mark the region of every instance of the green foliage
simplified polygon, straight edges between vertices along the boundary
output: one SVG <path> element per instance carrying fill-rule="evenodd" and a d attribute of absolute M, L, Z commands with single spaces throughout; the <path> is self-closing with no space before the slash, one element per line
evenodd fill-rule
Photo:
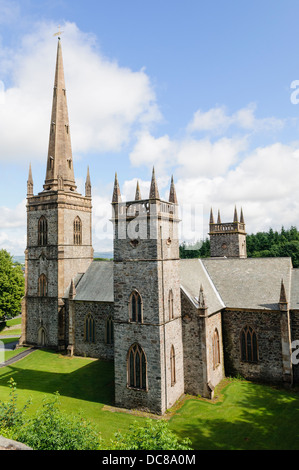
<path fill-rule="evenodd" d="M 247 235 L 246 241 L 247 243 L 247 257 L 291 257 L 293 265 L 295 268 L 299 267 L 299 233 L 296 227 L 292 227 L 288 230 L 285 230 L 283 226 L 280 232 L 274 231 L 270 228 L 268 232 L 259 232 L 255 234 Z"/>
<path fill-rule="evenodd" d="M 198 242 L 192 244 L 192 243 L 186 244 L 188 243 L 184 242 L 179 246 L 179 251 L 180 257 L 181 259 L 200 258 L 205 258 L 210 256 L 210 241 L 211 240 L 207 239 L 206 240 Z"/>
<path fill-rule="evenodd" d="M 0 429 L 7 429 L 17 427 L 23 424 L 24 417 L 24 413 L 30 403 L 29 399 L 27 403 L 22 410 L 17 410 L 17 401 L 16 384 L 11 376 L 9 382 L 10 392 L 9 397 L 10 397 L 8 402 L 0 402 Z"/>
<path fill-rule="evenodd" d="M 115 434 L 114 439 L 112 442 L 111 449 L 116 450 L 192 450 L 190 446 L 192 442 L 187 438 L 180 443 L 174 433 L 168 428 L 168 423 L 164 420 L 155 421 L 147 418 L 145 425 L 141 425 L 136 422 L 131 425 L 128 433 L 123 434 L 119 432 Z"/>
<path fill-rule="evenodd" d="M 6 316 L 15 316 L 21 313 L 21 300 L 24 295 L 24 288 L 25 282 L 23 272 L 20 265 L 15 266 L 10 255 L 6 250 L 2 249 L 0 252 L 0 318 Z"/>
<path fill-rule="evenodd" d="M 98 433 L 89 421 L 88 422 L 79 416 L 70 416 L 61 412 L 58 407 L 59 403 L 59 395 L 57 392 L 52 399 L 44 400 L 43 407 L 31 418 L 25 419 L 25 412 L 31 402 L 29 400 L 21 410 L 17 410 L 17 403 L 16 384 L 12 378 L 9 380 L 10 392 L 10 398 L 7 403 L 3 402 L 0 403 L 0 434 L 5 437 L 13 439 L 23 443 L 35 450 L 97 450 L 100 445 L 100 438 Z"/>
<path fill-rule="evenodd" d="M 42 409 L 37 412 L 35 416 L 26 422 L 17 432 L 17 440 L 36 450 L 98 450 L 100 443 L 100 439 L 98 433 L 94 428 L 91 423 L 78 416 L 69 416 L 61 412 L 58 407 L 59 403 L 58 398 L 59 396 L 57 392 L 52 400 L 44 401 Z"/>

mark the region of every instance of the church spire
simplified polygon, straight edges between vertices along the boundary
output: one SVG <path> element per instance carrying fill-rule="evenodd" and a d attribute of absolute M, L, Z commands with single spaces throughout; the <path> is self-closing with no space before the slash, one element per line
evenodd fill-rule
<path fill-rule="evenodd" d="M 49 141 L 47 167 L 44 189 L 49 190 L 58 190 L 56 189 L 72 190 L 76 189 L 73 166 L 71 143 L 69 125 L 68 112 L 65 86 L 63 62 L 62 55 L 61 43 L 60 38 L 58 40 L 56 66 L 53 97 L 51 121 Z"/>

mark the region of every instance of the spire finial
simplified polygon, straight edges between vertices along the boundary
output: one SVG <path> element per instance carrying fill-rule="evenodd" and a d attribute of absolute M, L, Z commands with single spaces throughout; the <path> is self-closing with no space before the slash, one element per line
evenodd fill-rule
<path fill-rule="evenodd" d="M 171 181 L 170 191 L 169 198 L 169 202 L 176 204 L 178 204 L 174 182 L 173 176 L 172 174 Z"/>
<path fill-rule="evenodd" d="M 244 223 L 243 224 L 245 223 L 244 218 L 242 207 L 241 208 L 240 219 L 240 223 Z"/>
<path fill-rule="evenodd" d="M 91 197 L 91 183 L 90 179 L 89 166 L 87 168 L 87 173 L 85 185 L 85 196 L 87 197 Z"/>
<path fill-rule="evenodd" d="M 217 224 L 221 224 L 220 210 L 218 208 L 218 211 Z"/>
<path fill-rule="evenodd" d="M 135 200 L 138 201 L 136 200 L 141 200 L 142 198 L 141 199 L 141 194 L 139 185 L 139 181 L 137 181 L 135 196 Z"/>
<path fill-rule="evenodd" d="M 117 174 L 115 171 L 115 176 L 114 187 L 113 192 L 112 203 L 117 203 L 121 202 L 121 194 L 118 181 Z"/>
<path fill-rule="evenodd" d="M 70 300 L 74 299 L 74 298 L 76 294 L 75 284 L 74 283 L 73 279 L 72 277 L 69 291 L 69 298 Z"/>
<path fill-rule="evenodd" d="M 53 37 L 54 36 L 58 36 L 58 40 L 62 39 L 60 37 L 62 33 L 63 35 L 64 31 L 61 31 L 60 26 L 59 24 L 58 28 L 58 32 L 54 33 Z"/>
<path fill-rule="evenodd" d="M 33 196 L 33 180 L 32 176 L 31 163 L 29 165 L 29 171 L 27 183 L 27 196 Z"/>
<path fill-rule="evenodd" d="M 235 205 L 234 213 L 234 217 L 233 221 L 234 223 L 238 223 L 238 218 L 236 206 Z"/>
<path fill-rule="evenodd" d="M 157 182 L 156 183 L 155 171 L 153 166 L 152 175 L 151 185 L 150 188 L 149 199 L 160 199 Z"/>
<path fill-rule="evenodd" d="M 210 222 L 208 223 L 213 224 L 214 224 L 214 220 L 213 211 L 211 207 L 210 214 Z"/>
<path fill-rule="evenodd" d="M 287 300 L 286 295 L 284 283 L 284 282 L 282 278 L 281 283 L 280 296 L 279 303 L 284 305 L 287 304 Z"/>
<path fill-rule="evenodd" d="M 202 284 L 201 283 L 200 288 L 198 300 L 199 307 L 200 309 L 204 309 L 208 308 L 206 306 L 206 301 L 204 293 Z"/>

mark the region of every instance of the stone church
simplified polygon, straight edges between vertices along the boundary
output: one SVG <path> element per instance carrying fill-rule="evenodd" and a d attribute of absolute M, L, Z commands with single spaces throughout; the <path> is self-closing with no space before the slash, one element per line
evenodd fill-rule
<path fill-rule="evenodd" d="M 291 258 L 246 258 L 246 233 L 243 213 L 234 213 L 232 222 L 222 224 L 219 211 L 216 223 L 211 209 L 210 218 L 211 257 L 206 259 L 179 259 L 178 204 L 173 178 L 170 184 L 169 201 L 161 200 L 154 170 L 149 193 L 144 199 L 137 184 L 135 200 L 122 202 L 117 175 L 112 193 L 112 222 L 114 231 L 113 261 L 93 261 L 92 232 L 92 203 L 90 175 L 88 169 L 84 195 L 78 193 L 74 173 L 61 45 L 59 38 L 58 45 L 45 182 L 41 192 L 34 194 L 31 166 L 27 183 L 26 293 L 23 300 L 21 344 L 52 348 L 72 355 L 87 356 L 114 362 L 116 406 L 141 409 L 162 414 L 185 393 L 212 398 L 215 387 L 225 375 L 239 374 L 249 379 L 290 386 L 299 380 L 299 369 L 294 358 L 292 342 L 299 339 L 299 270 L 292 268 Z"/>

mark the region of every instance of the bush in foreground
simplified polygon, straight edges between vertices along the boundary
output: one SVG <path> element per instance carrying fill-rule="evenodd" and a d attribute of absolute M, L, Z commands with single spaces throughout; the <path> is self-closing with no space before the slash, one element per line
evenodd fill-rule
<path fill-rule="evenodd" d="M 10 382 L 10 398 L 7 403 L 3 402 L 0 403 L 0 434 L 8 438 L 13 439 L 27 445 L 35 450 L 95 450 L 99 448 L 100 444 L 100 438 L 98 433 L 89 421 L 88 422 L 79 416 L 68 416 L 59 410 L 59 395 L 57 392 L 52 399 L 45 400 L 42 409 L 37 412 L 34 417 L 26 419 L 24 413 L 29 403 L 21 411 L 17 409 L 16 383 L 12 380 Z"/>
<path fill-rule="evenodd" d="M 188 439 L 184 439 L 181 444 L 175 434 L 169 429 L 168 424 L 165 420 L 159 420 L 155 421 L 147 418 L 145 425 L 141 426 L 136 422 L 129 427 L 129 432 L 124 434 L 119 432 L 115 434 L 114 439 L 111 444 L 110 449 L 115 450 L 192 450 L 190 446 L 192 442 Z"/>
<path fill-rule="evenodd" d="M 36 450 L 95 450 L 103 448 L 102 440 L 94 426 L 89 422 L 77 415 L 69 416 L 59 410 L 59 396 L 58 392 L 50 399 L 45 399 L 42 407 L 33 417 L 27 418 L 25 412 L 30 402 L 25 405 L 21 411 L 17 409 L 16 383 L 11 378 L 9 382 L 10 390 L 10 398 L 8 402 L 0 402 L 0 435 L 18 441 Z M 180 443 L 176 435 L 169 429 L 168 424 L 165 420 L 157 420 L 147 419 L 143 426 L 136 422 L 130 426 L 127 433 L 117 432 L 107 449 L 111 450 L 192 450 L 190 446 L 191 442 L 188 438 Z"/>

